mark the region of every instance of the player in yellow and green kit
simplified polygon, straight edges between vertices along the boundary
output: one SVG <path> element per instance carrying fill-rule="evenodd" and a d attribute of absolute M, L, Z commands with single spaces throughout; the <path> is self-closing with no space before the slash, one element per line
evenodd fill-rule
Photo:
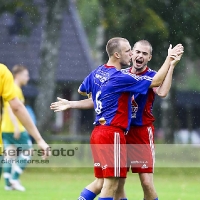
<path fill-rule="evenodd" d="M 38 130 L 31 119 L 31 118 L 22 102 L 18 99 L 16 94 L 15 87 L 12 74 L 11 73 L 5 65 L 1 64 L 0 65 L 0 102 L 1 118 L 0 123 L 2 120 L 3 102 L 8 102 L 13 112 L 20 121 L 24 126 L 28 132 L 28 133 L 32 135 L 35 140 L 40 148 L 43 150 L 43 158 L 47 158 L 49 154 L 49 147 L 45 141 L 43 139 L 40 134 Z M 3 162 L 2 161 L 4 151 L 3 150 L 3 143 L 2 138 L 1 131 L 0 129 L 0 176 L 1 174 L 1 170 L 2 170 L 1 166 Z M 0 128 L 1 129 L 1 125 Z"/>
<path fill-rule="evenodd" d="M 3 99 L 5 101 L 9 101 L 15 98 L 16 96 L 16 95 L 13 82 L 13 78 L 10 72 L 5 65 L 0 64 L 0 99 L 1 119 L 2 122 L 3 103 Z M 2 138 L 1 131 L 0 129 L 0 161 L 2 165 L 3 153 L 3 143 Z M 1 165 L 0 166 L 0 175 L 1 173 Z M 1 126 L 0 128 L 1 129 Z"/>
<path fill-rule="evenodd" d="M 8 102 L 4 102 L 4 105 L 2 121 L 2 132 L 4 147 L 7 151 L 14 148 L 21 147 L 21 150 L 27 150 L 32 148 L 32 143 L 30 137 L 21 123 L 15 116 L 12 111 Z M 25 157 L 22 153 L 16 158 L 18 162 L 14 165 L 11 164 L 12 158 L 7 155 L 6 158 L 7 162 L 3 164 L 4 177 L 6 186 L 5 187 L 6 190 L 11 190 L 13 189 L 21 191 L 25 191 L 25 188 L 20 184 L 19 179 L 19 178 L 26 166 L 31 157 L 30 158 L 31 153 Z M 12 71 L 14 78 L 15 83 L 14 86 L 16 94 L 16 95 L 23 104 L 25 100 L 21 89 L 22 86 L 26 85 L 29 79 L 29 73 L 26 67 L 25 67 L 21 65 L 15 65 L 12 70 Z"/>

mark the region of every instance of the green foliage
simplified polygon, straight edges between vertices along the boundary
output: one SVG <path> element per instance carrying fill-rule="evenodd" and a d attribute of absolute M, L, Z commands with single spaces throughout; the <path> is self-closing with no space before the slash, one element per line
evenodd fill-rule
<path fill-rule="evenodd" d="M 105 21 L 107 25 L 106 29 L 106 33 L 107 39 L 116 36 L 122 36 L 128 39 L 132 45 L 138 40 L 150 37 L 154 37 L 160 40 L 165 40 L 168 36 L 168 31 L 163 20 L 151 8 L 147 7 L 145 1 L 143 0 L 132 1 L 128 0 L 123 1 L 123 3 L 119 3 L 119 1 L 115 0 L 114 1 L 102 0 L 102 5 L 105 10 Z"/>
<path fill-rule="evenodd" d="M 90 44 L 94 44 L 94 43 L 96 39 L 96 29 L 99 23 L 99 10 L 98 12 L 99 5 L 98 0 L 89 0 L 91 1 L 85 0 L 78 0 L 77 3 L 78 8 L 80 15 L 81 18 L 83 22 L 83 25 L 85 29 L 89 36 L 89 40 Z"/>
<path fill-rule="evenodd" d="M 183 43 L 185 46 L 188 38 L 190 38 L 192 42 L 191 44 L 193 45 L 192 51 L 188 51 L 189 47 L 185 49 L 187 53 L 191 56 L 196 57 L 200 55 L 200 49 L 197 44 L 200 43 L 200 39 L 199 35 L 200 27 L 199 17 L 200 13 L 200 3 L 199 1 L 191 0 L 177 0 L 165 1 L 156 0 L 152 1 L 148 1 L 147 6 L 148 6 L 154 10 L 165 22 L 167 26 L 169 31 L 169 35 L 167 41 L 167 42 L 171 42 L 173 44 L 179 43 Z M 154 47 L 157 44 L 153 44 Z"/>
<path fill-rule="evenodd" d="M 132 46 L 137 40 L 146 39 L 153 45 L 153 58 L 149 65 L 151 67 L 156 70 L 160 67 L 167 54 L 167 51 L 169 44 L 176 45 L 174 44 L 182 43 L 185 47 L 184 57 L 189 57 L 194 60 L 199 58 L 200 52 L 200 38 L 199 34 L 200 30 L 200 23 L 199 19 L 200 13 L 200 1 L 194 0 L 166 0 L 168 1 L 154 0 L 149 1 L 145 0 L 126 0 L 122 1 L 114 0 L 93 0 L 89 2 L 86 0 L 79 0 L 79 9 L 87 32 L 90 38 L 92 37 L 91 47 L 94 47 L 95 36 L 95 29 L 101 22 L 105 29 L 105 42 L 109 39 L 112 37 L 119 36 L 127 38 Z M 185 87 L 190 88 L 194 85 L 199 85 L 198 78 L 192 78 L 194 76 L 191 76 L 191 80 L 189 78 Z M 98 13 L 100 5 L 103 9 L 103 19 L 98 22 Z M 184 73 L 182 66 L 175 70 L 175 78 L 180 72 Z M 102 46 L 102 52 L 105 52 L 105 43 Z M 104 55 L 105 61 L 107 60 L 107 55 Z"/>

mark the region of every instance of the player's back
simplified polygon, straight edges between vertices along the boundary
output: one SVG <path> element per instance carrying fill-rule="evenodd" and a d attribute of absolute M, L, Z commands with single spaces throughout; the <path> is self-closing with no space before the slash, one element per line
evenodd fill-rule
<path fill-rule="evenodd" d="M 107 125 L 117 126 L 123 129 L 127 129 L 129 123 L 128 116 L 130 115 L 129 106 L 130 99 L 131 97 L 130 92 L 121 92 L 119 87 L 118 89 L 117 86 L 117 82 L 120 77 L 121 73 L 122 72 L 113 67 L 103 66 L 96 70 L 94 77 L 93 91 L 92 94 L 96 94 L 93 98 L 94 105 L 96 113 L 97 113 L 97 117 L 95 121 L 95 124 L 103 123 Z"/>
<path fill-rule="evenodd" d="M 131 116 L 131 93 L 137 92 L 146 93 L 150 84 L 151 84 L 151 80 L 144 80 L 142 77 L 141 79 L 134 75 L 124 74 L 119 70 L 112 66 L 102 65 L 95 70 L 85 79 L 80 88 L 82 92 L 84 90 L 88 93 L 92 93 L 92 96 L 96 113 L 96 117 L 95 122 L 96 125 L 102 124 L 115 126 L 119 127 L 123 129 L 128 129 L 129 127 Z"/>

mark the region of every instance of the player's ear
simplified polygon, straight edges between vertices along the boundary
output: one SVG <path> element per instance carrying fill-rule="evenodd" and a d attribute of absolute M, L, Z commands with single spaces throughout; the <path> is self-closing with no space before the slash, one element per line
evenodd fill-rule
<path fill-rule="evenodd" d="M 113 55 L 118 59 L 120 58 L 120 54 L 117 52 L 116 51 Z"/>
<path fill-rule="evenodd" d="M 150 53 L 148 61 L 150 61 L 152 59 L 152 55 Z"/>

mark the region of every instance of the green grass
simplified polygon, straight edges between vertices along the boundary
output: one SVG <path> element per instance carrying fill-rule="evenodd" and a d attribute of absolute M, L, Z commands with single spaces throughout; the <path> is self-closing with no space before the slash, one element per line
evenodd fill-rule
<path fill-rule="evenodd" d="M 4 183 L 1 179 L 0 186 L 0 199 L 9 200 L 72 200 L 76 200 L 81 190 L 89 183 L 93 180 L 93 169 L 59 169 L 60 168 L 51 169 L 45 168 L 47 169 L 29 169 L 22 175 L 21 180 L 23 184 L 26 188 L 26 192 L 10 191 L 3 191 Z M 180 168 L 182 169 L 172 168 L 169 169 L 161 168 L 155 170 L 154 180 L 157 191 L 159 195 L 159 199 L 164 200 L 196 200 L 200 199 L 200 168 Z M 133 174 L 129 173 L 126 185 L 126 189 L 129 200 L 142 200 L 143 195 L 139 180 L 137 174 Z"/>

